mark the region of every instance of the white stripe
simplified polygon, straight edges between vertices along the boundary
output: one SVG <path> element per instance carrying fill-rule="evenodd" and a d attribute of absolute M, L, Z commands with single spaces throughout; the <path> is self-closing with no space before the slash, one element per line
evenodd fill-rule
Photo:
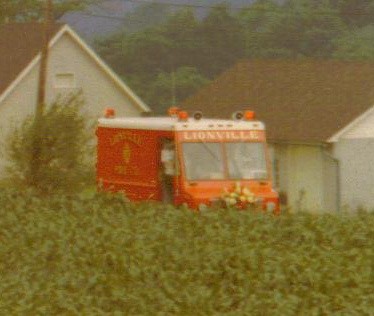
<path fill-rule="evenodd" d="M 168 117 L 158 117 L 144 118 L 130 117 L 128 118 L 102 118 L 98 120 L 98 126 L 103 127 L 148 130 L 179 131 L 190 130 L 264 130 L 265 128 L 264 124 L 259 121 L 241 121 L 227 120 L 205 119 L 197 121 L 191 118 L 186 121 L 180 121 L 176 118 Z"/>

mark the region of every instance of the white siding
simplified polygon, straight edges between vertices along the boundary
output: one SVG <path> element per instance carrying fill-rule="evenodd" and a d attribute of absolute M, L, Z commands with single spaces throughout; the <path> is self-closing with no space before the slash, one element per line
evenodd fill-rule
<path fill-rule="evenodd" d="M 374 138 L 364 138 L 360 139 L 341 139 L 336 143 L 334 145 L 334 156 L 339 159 L 340 163 L 341 183 L 341 200 L 342 208 L 345 209 L 354 210 L 361 206 L 370 209 L 374 209 L 374 166 L 373 162 L 374 156 Z"/>
<path fill-rule="evenodd" d="M 374 166 L 372 161 L 374 158 L 374 108 L 371 109 L 365 113 L 344 130 L 341 132 L 333 146 L 333 154 L 340 161 L 341 193 L 341 201 L 342 209 L 354 211 L 359 207 L 363 207 L 372 210 L 374 207 Z"/>
<path fill-rule="evenodd" d="M 288 146 L 286 145 L 273 144 L 271 146 L 272 150 L 272 154 L 271 158 L 273 162 L 273 181 L 275 189 L 279 192 L 281 199 L 281 204 L 287 204 L 288 201 L 284 198 L 287 196 L 288 186 L 288 171 L 287 154 L 287 150 Z"/>
<path fill-rule="evenodd" d="M 330 212 L 335 212 L 339 211 L 340 205 L 340 195 L 339 191 L 340 183 L 340 175 L 339 166 L 337 162 L 333 157 L 331 150 L 326 150 L 323 156 L 323 182 L 324 204 L 324 210 Z"/>
<path fill-rule="evenodd" d="M 138 116 L 142 112 L 140 108 L 134 104 L 130 99 L 96 63 L 87 53 L 83 51 L 79 45 L 66 33 L 55 45 L 51 52 L 49 61 L 50 69 L 48 73 L 48 99 L 51 100 L 57 95 L 70 89 L 58 88 L 55 84 L 55 77 L 59 74 L 74 74 L 74 78 L 77 89 L 81 88 L 83 90 L 89 114 L 96 118 L 101 116 L 106 107 L 110 107 L 114 108 L 119 116 Z"/>
<path fill-rule="evenodd" d="M 88 118 L 93 120 L 102 115 L 103 111 L 106 107 L 113 107 L 120 116 L 138 116 L 142 111 L 125 93 L 94 61 L 68 34 L 64 34 L 53 47 L 50 52 L 48 64 L 47 83 L 47 89 L 46 98 L 48 103 L 55 99 L 59 95 L 73 90 L 72 89 L 58 88 L 55 83 L 55 78 L 57 74 L 74 74 L 74 83 L 77 89 L 82 89 L 86 103 L 85 112 Z M 3 144 L 12 126 L 19 123 L 28 115 L 34 113 L 36 102 L 38 75 L 39 71 L 37 65 L 31 71 L 12 92 L 0 105 L 0 150 L 4 148 Z M 4 175 L 4 167 L 6 163 L 4 157 L 0 157 L 0 178 Z"/>
<path fill-rule="evenodd" d="M 37 91 L 38 71 L 35 67 L 20 83 L 16 89 L 0 104 L 0 174 L 0 178 L 4 176 L 4 168 L 6 164 L 6 158 L 4 157 L 5 151 L 5 147 L 4 143 L 6 143 L 9 134 L 13 129 L 16 126 L 29 115 L 34 113 L 37 98 L 36 89 Z"/>
<path fill-rule="evenodd" d="M 322 172 L 323 166 L 323 162 L 321 148 L 318 146 L 296 145 L 290 145 L 288 148 L 288 167 L 289 175 L 288 179 L 289 193 L 289 198 L 291 205 L 297 210 L 320 211 L 324 209 L 323 198 L 323 176 Z"/>
<path fill-rule="evenodd" d="M 324 159 L 320 146 L 275 144 L 274 147 L 275 152 L 274 157 L 275 161 L 278 165 L 278 179 L 275 179 L 279 192 L 286 192 L 288 204 L 293 211 L 320 211 L 325 210 L 325 201 L 323 188 L 324 186 L 324 177 L 323 173 Z"/>

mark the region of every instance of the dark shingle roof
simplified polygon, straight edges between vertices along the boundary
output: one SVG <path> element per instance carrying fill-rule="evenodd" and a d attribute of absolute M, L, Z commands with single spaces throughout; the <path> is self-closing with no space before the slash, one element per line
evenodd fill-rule
<path fill-rule="evenodd" d="M 43 26 L 39 23 L 10 23 L 8 24 L 0 25 L 0 96 L 5 90 L 17 77 L 40 51 L 43 43 Z M 63 24 L 55 24 L 52 28 L 51 36 L 55 35 L 61 28 Z"/>
<path fill-rule="evenodd" d="M 275 141 L 321 142 L 325 141 L 360 115 L 374 105 L 374 63 L 366 62 L 353 62 L 326 60 L 252 60 L 238 63 L 196 94 L 182 103 L 181 107 L 190 111 L 202 110 L 205 116 L 220 117 L 229 117 L 234 110 L 249 108 L 255 111 L 258 118 L 266 123 L 268 138 Z"/>

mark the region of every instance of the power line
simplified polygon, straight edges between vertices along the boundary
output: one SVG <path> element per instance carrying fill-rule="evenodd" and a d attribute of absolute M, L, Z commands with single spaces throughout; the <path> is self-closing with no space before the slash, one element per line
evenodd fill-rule
<path fill-rule="evenodd" d="M 207 8 L 213 9 L 218 7 L 222 4 L 208 5 L 186 4 L 151 0 L 122 0 L 120 1 L 133 3 L 152 4 L 156 4 L 174 7 L 199 8 Z M 224 2 L 222 3 L 227 4 L 230 9 L 239 10 L 244 9 L 242 10 L 263 11 L 280 12 L 284 12 L 284 7 L 281 5 L 274 2 L 274 6 L 278 6 L 278 8 L 272 7 L 274 8 L 268 8 L 252 7 L 256 4 L 256 0 L 252 2 L 245 5 L 235 6 Z M 318 9 L 311 9 L 315 12 L 318 12 L 326 14 L 332 14 L 330 13 L 339 10 L 332 8 L 325 10 L 317 8 Z M 350 12 L 343 15 L 373 15 L 373 13 L 357 12 Z M 301 9 L 304 7 L 300 7 Z"/>
<path fill-rule="evenodd" d="M 144 0 L 121 0 L 124 2 L 138 3 L 145 4 L 155 4 L 173 7 L 201 8 L 212 9 L 217 8 L 217 5 L 213 6 L 201 5 L 185 4 L 165 2 L 152 1 Z M 253 7 L 253 3 L 246 6 L 236 7 L 230 6 L 230 8 L 235 9 L 246 11 L 259 12 L 277 12 L 283 14 L 288 14 L 293 12 L 289 11 L 281 7 L 275 8 L 267 8 Z M 81 15 L 110 19 L 121 21 L 126 21 L 130 18 L 125 17 L 121 17 L 113 15 L 107 14 L 103 14 L 91 12 L 80 12 Z M 336 10 L 332 9 L 327 10 L 317 9 L 312 9 L 312 12 L 316 15 L 324 16 L 323 15 L 328 16 Z M 368 16 L 373 15 L 374 19 L 374 14 L 370 13 L 360 12 L 352 12 L 344 14 L 340 13 L 341 15 L 362 16 Z M 95 5 L 103 9 L 104 9 L 101 5 Z M 331 17 L 334 18 L 334 16 Z"/>
<path fill-rule="evenodd" d="M 111 15 L 99 14 L 88 12 L 81 12 L 78 14 L 85 16 L 93 17 L 104 18 L 114 20 L 124 21 L 128 21 L 129 19 L 124 17 L 112 16 Z"/>
<path fill-rule="evenodd" d="M 189 4 L 175 3 L 160 1 L 156 1 L 150 0 L 152 1 L 146 0 L 121 0 L 124 2 L 138 3 L 149 4 L 156 4 L 168 6 L 177 7 L 204 8 L 215 8 L 220 6 L 220 4 L 212 5 L 207 5 Z M 237 9 L 241 9 L 246 6 L 234 6 L 230 5 L 230 8 Z M 248 6 L 252 5 L 254 3 L 252 2 L 253 3 L 248 3 Z"/>
<path fill-rule="evenodd" d="M 132 17 L 121 17 L 113 15 L 101 14 L 89 12 L 80 12 L 79 14 L 83 16 L 84 16 L 108 19 L 113 20 L 121 21 L 125 22 L 130 21 L 135 22 L 133 21 L 144 22 L 144 20 L 140 19 L 135 19 Z M 363 16 L 368 15 L 370 14 L 353 14 L 356 16 Z M 277 12 L 277 10 L 267 10 L 265 11 L 272 12 Z M 281 13 L 288 14 L 288 12 L 287 12 L 283 12 Z M 326 15 L 324 14 L 320 14 L 320 16 Z M 335 16 L 331 16 L 331 18 L 335 18 Z M 258 10 L 254 10 L 252 11 L 256 11 Z M 328 17 L 327 13 L 326 16 Z"/>
<path fill-rule="evenodd" d="M 114 16 L 102 14 L 90 13 L 86 12 L 88 13 L 81 13 L 81 15 L 92 17 L 107 18 L 112 20 L 116 20 L 126 22 L 144 22 L 144 20 L 140 19 L 129 18 Z M 274 33 L 270 31 L 259 31 L 251 30 L 250 33 L 252 33 L 249 37 L 255 36 L 256 34 L 259 35 L 270 35 Z M 331 42 L 331 39 L 313 39 L 312 42 L 317 42 L 326 43 Z M 290 38 L 285 40 L 287 42 L 300 42 L 304 40 L 301 38 L 297 39 L 292 39 Z M 223 31 L 227 30 L 225 28 L 221 28 L 221 29 L 217 28 L 217 30 Z M 185 42 L 194 40 L 188 39 L 184 40 L 187 41 Z"/>

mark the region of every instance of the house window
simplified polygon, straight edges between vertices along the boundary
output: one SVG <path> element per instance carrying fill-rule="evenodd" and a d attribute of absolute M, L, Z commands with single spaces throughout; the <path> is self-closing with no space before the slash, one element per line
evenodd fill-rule
<path fill-rule="evenodd" d="M 55 87 L 58 88 L 75 88 L 76 86 L 75 77 L 73 73 L 59 73 L 55 75 Z"/>

